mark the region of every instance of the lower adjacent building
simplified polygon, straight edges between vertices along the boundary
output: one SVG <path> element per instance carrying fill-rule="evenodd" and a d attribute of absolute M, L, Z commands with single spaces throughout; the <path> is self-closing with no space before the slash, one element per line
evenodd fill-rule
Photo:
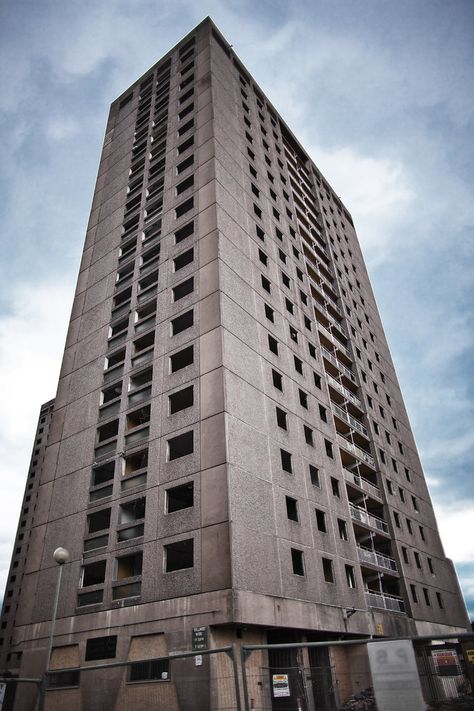
<path fill-rule="evenodd" d="M 423 472 L 352 220 L 341 201 L 210 19 L 206 19 L 111 105 L 56 398 L 43 407 L 22 513 L 2 617 L 3 669 L 22 677 L 39 676 L 44 668 L 57 570 L 51 554 L 60 545 L 70 550 L 71 561 L 65 565 L 51 663 L 54 669 L 70 670 L 107 661 L 137 661 L 192 651 L 193 634 L 203 632 L 208 646 L 423 634 L 439 635 L 467 630 L 468 620 L 453 565 L 444 554 Z M 118 669 L 100 684 L 81 683 L 75 672 L 54 678 L 71 708 L 120 708 L 127 683 L 159 680 L 171 689 L 167 709 L 211 709 L 213 702 L 161 664 Z M 193 659 L 186 666 L 188 683 L 198 672 Z M 275 666 L 291 667 L 292 654 Z"/>

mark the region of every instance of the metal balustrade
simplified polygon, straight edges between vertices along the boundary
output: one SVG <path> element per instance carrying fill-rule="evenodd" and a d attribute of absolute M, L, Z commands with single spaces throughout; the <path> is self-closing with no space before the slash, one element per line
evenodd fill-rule
<path fill-rule="evenodd" d="M 388 533 L 389 531 L 387 523 L 382 519 L 367 512 L 366 510 L 352 504 L 350 504 L 350 511 L 352 519 L 360 522 L 372 528 L 376 528 L 376 529 L 385 533 Z"/>
<path fill-rule="evenodd" d="M 330 375 L 331 374 L 325 373 L 329 384 L 340 392 L 343 396 L 349 400 L 358 407 L 362 410 L 362 403 L 360 399 L 355 395 L 351 391 Z"/>
<path fill-rule="evenodd" d="M 364 450 L 338 433 L 337 434 L 338 440 L 341 445 L 357 457 L 362 460 L 368 464 L 375 469 L 375 461 L 373 457 L 368 453 Z"/>
<path fill-rule="evenodd" d="M 392 558 L 376 551 L 365 548 L 361 546 L 357 546 L 359 560 L 363 563 L 367 563 L 387 570 L 398 572 L 396 561 Z"/>
<path fill-rule="evenodd" d="M 379 487 L 371 483 L 370 481 L 354 472 L 351 471 L 344 467 L 343 468 L 344 476 L 347 481 L 354 484 L 365 491 L 370 495 L 380 500 L 382 499 L 382 495 Z"/>
<path fill-rule="evenodd" d="M 368 437 L 368 432 L 365 426 L 352 416 L 336 404 L 332 402 L 331 406 L 334 412 L 342 419 L 353 428 L 360 432 L 366 437 Z"/>
<path fill-rule="evenodd" d="M 390 595 L 374 591 L 369 590 L 365 592 L 368 606 L 371 607 L 398 612 L 405 613 L 405 607 L 403 599 L 397 596 Z"/>
<path fill-rule="evenodd" d="M 321 350 L 324 356 L 325 357 L 351 380 L 355 383 L 356 382 L 355 377 L 351 370 L 343 364 L 332 354 L 323 346 L 321 346 Z"/>

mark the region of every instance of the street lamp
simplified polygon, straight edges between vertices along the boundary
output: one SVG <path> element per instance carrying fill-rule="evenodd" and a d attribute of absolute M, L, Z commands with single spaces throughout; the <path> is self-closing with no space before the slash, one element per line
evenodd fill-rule
<path fill-rule="evenodd" d="M 62 569 L 64 564 L 70 561 L 70 553 L 66 548 L 58 547 L 53 554 L 53 558 L 59 567 L 54 601 L 49 640 L 44 673 L 43 674 L 42 685 L 40 696 L 39 707 L 38 711 L 44 711 L 46 685 L 52 651 L 55 624 L 56 620 L 62 576 Z"/>

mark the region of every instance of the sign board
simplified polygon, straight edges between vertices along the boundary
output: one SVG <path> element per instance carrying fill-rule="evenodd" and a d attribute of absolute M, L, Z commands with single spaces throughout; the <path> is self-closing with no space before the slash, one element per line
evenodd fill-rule
<path fill-rule="evenodd" d="M 378 635 L 383 635 L 384 633 L 384 628 L 382 623 L 377 623 L 376 626 L 376 631 Z"/>
<path fill-rule="evenodd" d="M 201 627 L 194 627 L 192 630 L 192 650 L 195 651 L 205 650 L 208 649 L 208 627 L 203 626 Z"/>
<path fill-rule="evenodd" d="M 437 650 L 432 650 L 431 653 L 437 673 L 441 676 L 455 676 L 461 674 L 461 670 L 456 650 L 452 649 Z"/>
<path fill-rule="evenodd" d="M 273 694 L 274 698 L 285 697 L 290 697 L 289 679 L 287 674 L 273 674 L 272 677 L 272 682 Z"/>
<path fill-rule="evenodd" d="M 465 654 L 468 662 L 469 664 L 474 665 L 474 649 L 469 649 L 471 650 L 466 650 Z"/>
<path fill-rule="evenodd" d="M 202 666 L 203 662 L 203 658 L 202 655 L 196 655 L 195 658 L 195 666 Z"/>
<path fill-rule="evenodd" d="M 401 640 L 397 641 L 389 641 L 371 642 L 367 644 L 369 661 L 377 707 L 384 711 L 400 711 L 400 709 L 408 709 L 412 711 L 425 711 L 426 705 L 423 699 L 413 647 L 409 640 Z"/>

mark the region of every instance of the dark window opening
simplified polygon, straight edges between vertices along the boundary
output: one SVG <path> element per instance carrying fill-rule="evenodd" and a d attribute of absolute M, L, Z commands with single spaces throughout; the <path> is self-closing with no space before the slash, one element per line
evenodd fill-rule
<path fill-rule="evenodd" d="M 278 356 L 278 342 L 273 336 L 269 335 L 268 336 L 268 343 L 270 351 L 274 353 L 274 354 Z"/>
<path fill-rule="evenodd" d="M 172 288 L 173 297 L 173 301 L 175 302 L 188 295 L 193 292 L 194 288 L 194 277 L 191 277 Z"/>
<path fill-rule="evenodd" d="M 291 497 L 287 496 L 285 497 L 286 503 L 287 519 L 297 522 L 299 521 L 297 500 Z"/>
<path fill-rule="evenodd" d="M 192 385 L 174 393 L 169 396 L 169 409 L 170 415 L 174 414 L 189 407 L 193 406 L 194 402 L 194 389 Z"/>
<path fill-rule="evenodd" d="M 282 469 L 288 473 L 292 473 L 292 454 L 282 449 L 280 449 L 281 463 Z"/>
<path fill-rule="evenodd" d="M 291 548 L 291 553 L 292 565 L 293 573 L 296 575 L 304 576 L 304 564 L 303 551 L 296 549 Z"/>
<path fill-rule="evenodd" d="M 283 391 L 283 386 L 282 375 L 278 372 L 276 370 L 272 369 L 272 379 L 274 387 L 280 390 L 281 391 Z"/>
<path fill-rule="evenodd" d="M 108 508 L 97 512 L 92 513 L 87 516 L 87 527 L 88 533 L 93 533 L 109 528 L 110 524 L 111 510 L 112 509 Z"/>
<path fill-rule="evenodd" d="M 86 587 L 103 583 L 105 579 L 106 562 L 107 561 L 103 560 L 92 563 L 83 566 L 82 578 L 82 582 L 81 587 Z"/>
<path fill-rule="evenodd" d="M 324 532 L 322 533 L 327 533 L 326 516 L 325 512 L 321 510 L 317 509 L 315 509 L 317 527 L 319 531 Z"/>
<path fill-rule="evenodd" d="M 132 682 L 156 680 L 170 680 L 169 662 L 166 658 L 161 660 L 156 660 L 132 663 L 129 667 L 129 681 Z"/>
<path fill-rule="evenodd" d="M 170 356 L 170 368 L 171 374 L 190 365 L 194 362 L 194 357 L 193 346 L 189 346 L 184 349 Z"/>
<path fill-rule="evenodd" d="M 279 427 L 285 430 L 287 430 L 287 413 L 283 410 L 278 407 L 276 407 L 276 413 L 277 423 Z"/>
<path fill-rule="evenodd" d="M 324 442 L 325 446 L 325 450 L 328 457 L 333 458 L 334 458 L 333 447 L 332 443 L 329 440 L 325 439 Z"/>
<path fill-rule="evenodd" d="M 90 661 L 102 659 L 115 658 L 116 654 L 117 635 L 110 636 L 91 638 L 87 640 L 86 647 L 85 660 Z"/>
<path fill-rule="evenodd" d="M 194 222 L 190 222 L 175 232 L 175 244 L 177 244 L 193 234 L 194 232 Z"/>
<path fill-rule="evenodd" d="M 166 492 L 166 512 L 171 513 L 192 507 L 194 504 L 194 483 L 192 482 L 170 488 Z"/>
<path fill-rule="evenodd" d="M 193 326 L 194 320 L 194 316 L 192 309 L 171 320 L 172 334 L 174 336 Z"/>
<path fill-rule="evenodd" d="M 342 519 L 337 519 L 338 525 L 339 536 L 341 540 L 346 541 L 350 540 L 349 539 L 346 521 Z"/>
<path fill-rule="evenodd" d="M 193 430 L 191 430 L 168 440 L 168 460 L 171 461 L 193 453 L 194 449 L 194 439 Z"/>
<path fill-rule="evenodd" d="M 315 466 L 311 464 L 309 466 L 310 479 L 311 483 L 313 486 L 320 487 L 320 482 L 319 469 Z"/>
<path fill-rule="evenodd" d="M 324 580 L 329 583 L 335 583 L 334 576 L 333 567 L 333 563 L 331 559 L 322 558 Z"/>
<path fill-rule="evenodd" d="M 113 479 L 115 470 L 115 462 L 109 462 L 93 469 L 91 479 L 91 486 L 97 486 Z"/>
<path fill-rule="evenodd" d="M 175 272 L 183 268 L 189 264 L 194 260 L 194 248 L 192 248 L 181 254 L 173 259 L 174 269 Z"/>
<path fill-rule="evenodd" d="M 193 567 L 194 563 L 194 542 L 192 538 L 185 540 L 165 545 L 164 547 L 165 555 L 165 572 L 172 572 L 174 571 Z"/>

